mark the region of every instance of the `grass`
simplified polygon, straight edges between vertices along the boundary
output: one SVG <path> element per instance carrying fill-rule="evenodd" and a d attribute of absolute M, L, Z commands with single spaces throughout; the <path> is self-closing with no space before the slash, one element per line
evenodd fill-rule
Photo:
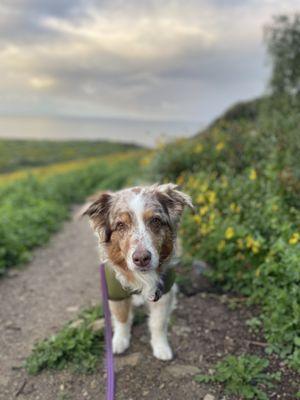
<path fill-rule="evenodd" d="M 280 373 L 272 373 L 265 372 L 269 365 L 268 360 L 249 355 L 242 355 L 238 357 L 234 356 L 228 356 L 216 365 L 212 375 L 198 375 L 194 378 L 197 382 L 214 383 L 218 383 L 223 385 L 226 394 L 240 396 L 244 399 L 268 400 L 268 397 L 264 389 L 270 389 L 274 387 L 274 382 L 278 382 L 280 379 Z"/>
<path fill-rule="evenodd" d="M 13 171 L 21 169 L 29 168 L 74 160 L 85 159 L 91 157 L 97 157 L 108 154 L 136 149 L 137 146 L 129 144 L 124 144 L 105 141 L 61 141 L 57 142 L 53 141 L 25 140 L 10 140 L 0 139 L 0 173 Z"/>

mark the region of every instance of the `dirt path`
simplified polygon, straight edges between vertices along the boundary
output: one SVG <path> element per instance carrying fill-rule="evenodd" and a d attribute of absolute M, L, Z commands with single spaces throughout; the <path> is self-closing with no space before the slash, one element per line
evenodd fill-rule
<path fill-rule="evenodd" d="M 0 283 L 0 400 L 18 399 L 23 400 L 103 400 L 105 389 L 105 375 L 102 363 L 97 372 L 87 376 L 73 374 L 69 371 L 57 372 L 44 372 L 36 376 L 28 376 L 22 367 L 22 363 L 30 352 L 35 341 L 47 337 L 58 330 L 64 323 L 77 315 L 80 309 L 99 302 L 98 259 L 95 239 L 86 220 L 66 222 L 63 230 L 52 238 L 48 246 L 36 251 L 33 261 L 22 270 L 13 271 L 10 278 L 5 278 Z M 178 307 L 173 317 L 170 332 L 172 345 L 175 352 L 175 359 L 171 362 L 164 363 L 154 359 L 151 353 L 146 323 L 134 327 L 132 344 L 129 350 L 124 356 L 116 357 L 117 371 L 117 400 L 182 400 L 221 399 L 234 400 L 234 396 L 226 397 L 216 388 L 196 383 L 192 378 L 198 371 L 207 372 L 214 363 L 228 353 L 240 354 L 245 351 L 263 356 L 264 348 L 256 345 L 254 341 L 261 340 L 252 336 L 246 327 L 245 321 L 251 316 L 250 311 L 244 309 L 230 310 L 223 296 L 201 293 L 191 297 L 180 296 Z M 288 394 L 291 383 L 288 378 L 284 383 L 279 393 L 274 393 L 271 399 L 294 399 Z"/>
<path fill-rule="evenodd" d="M 0 353 L 1 357 L 0 370 L 0 399 L 8 400 L 13 398 L 24 378 L 24 372 L 18 368 L 29 353 L 34 342 L 47 336 L 76 314 L 80 308 L 90 305 L 99 301 L 99 293 L 97 265 L 97 249 L 93 234 L 86 220 L 67 222 L 61 232 L 54 236 L 48 246 L 37 250 L 31 263 L 21 270 L 13 270 L 10 278 L 6 278 L 0 281 Z"/>

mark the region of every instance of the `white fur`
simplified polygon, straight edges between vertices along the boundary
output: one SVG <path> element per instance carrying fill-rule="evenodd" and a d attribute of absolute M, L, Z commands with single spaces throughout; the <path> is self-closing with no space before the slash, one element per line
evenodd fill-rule
<path fill-rule="evenodd" d="M 113 351 L 114 354 L 120 354 L 124 352 L 129 346 L 130 345 L 131 333 L 131 328 L 133 319 L 133 315 L 132 310 L 131 308 L 129 314 L 127 321 L 124 323 L 121 322 L 116 319 L 112 313 L 112 317 L 113 329 L 114 331 L 112 343 Z"/>
<path fill-rule="evenodd" d="M 132 242 L 135 243 L 128 252 L 127 261 L 128 268 L 133 271 L 135 277 L 136 283 L 133 289 L 141 291 L 143 296 L 148 299 L 153 298 L 156 290 L 159 278 L 155 271 L 159 264 L 159 255 L 154 245 L 153 245 L 151 236 L 147 229 L 143 218 L 143 214 L 145 210 L 145 201 L 141 193 L 134 196 L 129 202 L 129 206 L 135 219 L 134 230 L 132 238 Z M 151 253 L 151 260 L 149 270 L 146 274 L 138 270 L 132 260 L 133 254 L 138 246 L 142 246 Z M 118 277 L 119 279 L 123 277 Z"/>
<path fill-rule="evenodd" d="M 148 301 L 147 303 L 149 310 L 149 319 L 148 323 L 151 336 L 151 343 L 153 354 L 156 358 L 166 361 L 173 359 L 173 353 L 168 341 L 167 332 L 170 315 L 176 304 L 176 300 L 177 286 L 174 284 L 170 291 L 166 294 L 157 302 L 152 302 Z M 122 323 L 113 316 L 112 320 L 114 332 L 113 339 L 113 352 L 116 354 L 120 354 L 129 348 L 131 336 L 131 329 L 133 318 L 132 306 L 131 306 L 128 318 L 126 322 Z M 137 306 L 142 305 L 145 301 L 144 297 L 138 296 L 134 296 L 133 305 Z"/>
<path fill-rule="evenodd" d="M 177 289 L 175 284 L 170 291 L 166 294 L 157 302 L 148 303 L 150 312 L 149 319 L 149 325 L 151 336 L 151 344 L 154 356 L 159 359 L 164 360 L 171 360 L 173 356 L 172 350 L 169 344 L 167 336 L 167 331 L 170 314 L 175 307 L 176 303 L 176 293 Z"/>

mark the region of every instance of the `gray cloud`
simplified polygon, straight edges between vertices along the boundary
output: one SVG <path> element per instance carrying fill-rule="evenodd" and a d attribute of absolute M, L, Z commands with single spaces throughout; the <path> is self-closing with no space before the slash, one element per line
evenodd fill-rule
<path fill-rule="evenodd" d="M 208 121 L 232 102 L 261 94 L 265 87 L 268 71 L 265 66 L 265 57 L 262 42 L 262 27 L 274 13 L 295 11 L 298 0 L 247 1 L 195 0 L 152 1 L 124 0 L 97 1 L 87 0 L 50 0 L 42 2 L 38 0 L 7 0 L 0 3 L 0 113 L 46 114 L 104 116 L 119 116 L 158 119 L 174 119 Z"/>

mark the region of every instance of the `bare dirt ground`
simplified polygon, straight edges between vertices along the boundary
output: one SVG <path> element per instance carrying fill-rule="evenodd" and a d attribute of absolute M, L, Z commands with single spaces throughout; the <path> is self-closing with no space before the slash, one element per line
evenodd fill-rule
<path fill-rule="evenodd" d="M 67 371 L 51 372 L 47 371 L 35 376 L 29 376 L 23 368 L 22 364 L 31 351 L 34 342 L 49 336 L 78 314 L 79 310 L 99 302 L 98 256 L 95 239 L 86 220 L 74 220 L 66 223 L 63 230 L 52 238 L 48 246 L 37 250 L 31 263 L 22 269 L 14 270 L 0 282 L 0 400 L 20 399 L 53 400 L 100 400 L 105 398 L 105 372 L 102 361 L 94 374 L 80 375 Z M 170 337 L 175 354 L 175 360 L 165 363 L 154 359 L 151 353 L 146 323 L 134 327 L 132 345 L 124 356 L 116 357 L 117 383 L 117 400 L 155 399 L 166 400 L 199 400 L 211 395 L 210 399 L 236 399 L 232 396 L 226 398 L 221 389 L 216 386 L 198 384 L 191 378 L 199 371 L 206 373 L 213 364 L 227 354 L 239 354 L 246 351 L 264 356 L 263 338 L 252 336 L 246 327 L 245 321 L 251 317 L 252 311 L 243 307 L 236 310 L 229 310 L 227 297 L 210 293 L 199 293 L 191 297 L 179 296 L 179 303 L 170 327 Z M 282 399 L 295 400 L 290 390 L 298 377 L 288 371 L 283 370 L 284 378 L 281 387 L 269 394 L 270 399 Z M 280 361 L 271 358 L 271 366 L 273 370 L 282 369 Z"/>

